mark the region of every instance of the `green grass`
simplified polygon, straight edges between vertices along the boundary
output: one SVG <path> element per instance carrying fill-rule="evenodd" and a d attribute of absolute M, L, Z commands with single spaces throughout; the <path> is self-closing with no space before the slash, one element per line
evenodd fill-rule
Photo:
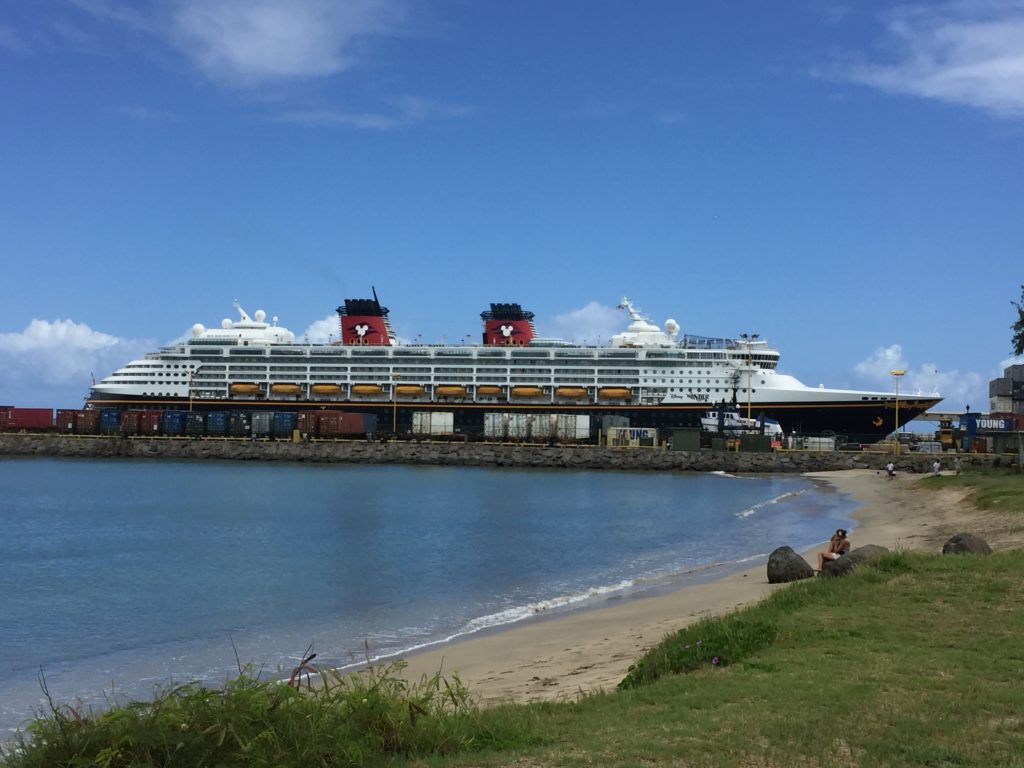
<path fill-rule="evenodd" d="M 90 717 L 60 705 L 29 728 L 35 741 L 7 751 L 0 764 L 6 768 L 49 766 L 392 766 L 448 768 L 475 766 L 982 766 L 1024 766 L 1024 551 L 1006 551 L 983 557 L 896 552 L 841 579 L 816 579 L 789 585 L 758 605 L 675 632 L 637 661 L 617 691 L 583 696 L 572 702 L 478 708 L 459 679 L 437 676 L 409 686 L 395 666 L 374 667 L 356 676 L 333 679 L 323 691 L 303 692 L 243 675 L 220 691 L 188 685 L 164 692 L 151 703 L 138 703 Z M 970 470 L 959 477 L 926 478 L 924 487 L 967 486 L 982 507 L 1024 512 L 1024 483 L 1019 476 Z"/>
<path fill-rule="evenodd" d="M 980 509 L 1012 512 L 1024 514 L 1024 475 L 1017 474 L 1015 464 L 1005 467 L 979 468 L 973 467 L 959 475 L 945 475 L 938 477 L 928 477 L 921 482 L 925 488 L 962 487 L 969 490 L 968 501 Z M 1008 461 L 1015 461 L 1015 457 L 1011 457 Z"/>

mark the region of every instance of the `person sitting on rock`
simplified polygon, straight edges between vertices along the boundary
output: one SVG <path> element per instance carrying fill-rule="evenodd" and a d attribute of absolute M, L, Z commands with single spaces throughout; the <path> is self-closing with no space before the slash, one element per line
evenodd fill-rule
<path fill-rule="evenodd" d="M 837 560 L 851 549 L 851 544 L 847 536 L 847 529 L 838 528 L 830 539 L 829 546 L 827 551 L 818 553 L 818 573 L 822 572 L 826 560 Z"/>

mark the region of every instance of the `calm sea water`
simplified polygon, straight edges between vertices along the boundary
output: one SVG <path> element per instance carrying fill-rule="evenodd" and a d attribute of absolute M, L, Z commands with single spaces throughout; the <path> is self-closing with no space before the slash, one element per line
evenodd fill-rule
<path fill-rule="evenodd" d="M 218 682 L 236 670 L 235 653 L 273 675 L 289 670 L 312 642 L 322 663 L 347 664 L 372 656 L 392 655 L 555 611 L 584 608 L 715 575 L 751 563 L 785 542 L 799 549 L 821 541 L 838 525 L 850 525 L 851 499 L 792 476 L 741 478 L 717 475 L 179 462 L 33 459 L 3 459 L 0 470 L 0 729 L 16 728 L 41 706 L 40 669 L 54 698 L 63 702 L 147 697 L 158 684 L 196 680 Z"/>

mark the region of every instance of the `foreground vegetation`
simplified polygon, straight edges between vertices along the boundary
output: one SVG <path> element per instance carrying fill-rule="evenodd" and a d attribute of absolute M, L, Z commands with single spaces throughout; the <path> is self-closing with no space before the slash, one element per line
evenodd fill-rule
<path fill-rule="evenodd" d="M 4 766 L 361 766 L 632 766 L 641 765 L 762 766 L 1024 766 L 1024 551 L 980 557 L 897 552 L 843 579 L 817 579 L 788 586 L 759 605 L 673 633 L 634 665 L 618 691 L 582 697 L 571 702 L 478 709 L 456 678 L 435 677 L 410 687 L 389 667 L 377 668 L 311 693 L 241 677 L 219 692 L 186 686 L 167 692 L 154 703 L 131 705 L 88 720 L 61 706 L 30 727 L 36 742 L 7 755 Z M 974 472 L 959 477 L 928 478 L 926 485 L 965 484 L 986 504 L 1024 512 L 1024 480 Z"/>

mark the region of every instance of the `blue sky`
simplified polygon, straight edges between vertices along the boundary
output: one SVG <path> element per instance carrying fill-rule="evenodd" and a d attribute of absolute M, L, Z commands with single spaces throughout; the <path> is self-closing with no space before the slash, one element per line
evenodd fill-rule
<path fill-rule="evenodd" d="M 6 0 L 0 8 L 0 286 L 0 403 L 77 407 L 90 384 L 132 357 L 181 336 L 196 321 L 215 326 L 237 298 L 250 313 L 261 307 L 297 334 L 327 341 L 337 304 L 378 291 L 401 337 L 431 342 L 480 337 L 479 313 L 494 301 L 517 301 L 535 313 L 539 332 L 598 343 L 625 325 L 615 307 L 625 292 L 659 324 L 671 316 L 688 333 L 729 336 L 757 332 L 782 351 L 781 369 L 810 384 L 891 390 L 890 368 L 906 368 L 901 390 L 941 391 L 948 410 L 988 410 L 988 383 L 1010 360 L 1010 332 L 1024 268 L 1024 1 L 995 0 L 921 4 L 794 2 L 547 2 L 257 0 Z"/>

